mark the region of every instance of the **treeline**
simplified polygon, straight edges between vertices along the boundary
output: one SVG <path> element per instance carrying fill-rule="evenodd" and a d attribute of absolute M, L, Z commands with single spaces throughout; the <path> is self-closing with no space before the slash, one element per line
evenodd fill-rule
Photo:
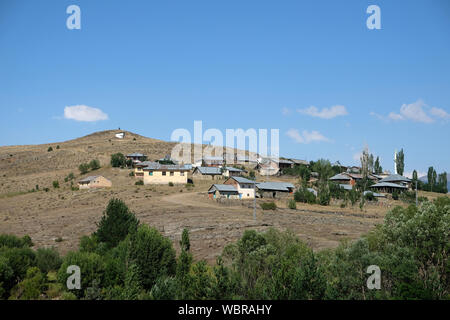
<path fill-rule="evenodd" d="M 447 175 L 446 171 L 439 174 L 438 175 L 436 171 L 432 166 L 428 168 L 427 179 L 428 183 L 419 180 L 418 175 L 416 170 L 413 171 L 412 178 L 412 187 L 415 188 L 417 181 L 417 189 L 420 190 L 441 193 L 448 193 Z"/>
<path fill-rule="evenodd" d="M 414 204 L 407 208 L 396 207 L 386 215 L 384 223 L 356 241 L 345 241 L 335 249 L 322 250 L 316 253 L 291 232 L 280 232 L 272 228 L 262 233 L 251 230 L 245 231 L 241 239 L 225 247 L 216 264 L 212 267 L 204 261 L 193 261 L 188 230 L 183 231 L 180 242 L 181 253 L 177 256 L 171 241 L 163 236 L 154 228 L 139 223 L 135 216 L 121 200 L 111 199 L 95 232 L 81 239 L 78 251 L 71 252 L 61 259 L 54 249 L 31 250 L 32 243 L 29 237 L 20 238 L 9 235 L 0 235 L 0 294 L 3 299 L 241 299 L 449 299 L 450 198 L 442 197 L 432 202 L 426 202 L 417 208 Z M 68 276 L 67 269 L 69 265 L 78 265 L 81 271 L 81 289 L 67 290 L 66 285 Z M 377 265 L 381 270 L 381 289 L 369 290 L 366 285 L 369 276 L 366 272 L 369 265 Z"/>

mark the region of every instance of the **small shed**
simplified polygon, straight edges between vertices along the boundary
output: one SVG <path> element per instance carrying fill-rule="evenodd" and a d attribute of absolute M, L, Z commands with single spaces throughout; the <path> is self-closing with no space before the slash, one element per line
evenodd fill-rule
<path fill-rule="evenodd" d="M 232 185 L 220 184 L 213 184 L 208 191 L 208 195 L 210 199 L 224 198 L 231 199 L 239 199 L 239 193 L 237 189 Z"/>
<path fill-rule="evenodd" d="M 79 189 L 84 189 L 99 188 L 110 187 L 112 186 L 112 182 L 104 177 L 102 176 L 89 176 L 87 177 L 78 181 L 78 185 Z"/>

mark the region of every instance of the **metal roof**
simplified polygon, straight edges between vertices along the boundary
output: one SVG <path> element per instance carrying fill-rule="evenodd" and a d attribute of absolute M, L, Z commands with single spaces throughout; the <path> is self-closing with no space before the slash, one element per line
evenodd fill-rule
<path fill-rule="evenodd" d="M 210 193 L 215 190 L 219 191 L 220 192 L 232 192 L 238 194 L 238 192 L 236 188 L 232 185 L 220 184 L 213 184 L 208 191 Z"/>
<path fill-rule="evenodd" d="M 339 173 L 341 174 L 337 174 L 330 178 L 328 179 L 331 180 L 351 180 L 351 179 L 347 174 Z"/>
<path fill-rule="evenodd" d="M 398 188 L 405 189 L 409 189 L 405 186 L 394 183 L 386 182 L 380 182 L 375 184 L 369 187 L 373 188 L 384 187 Z"/>
<path fill-rule="evenodd" d="M 221 175 L 222 173 L 220 168 L 216 167 L 197 167 L 198 171 L 202 174 L 207 175 Z"/>
<path fill-rule="evenodd" d="M 94 180 L 100 176 L 89 176 L 81 180 L 78 181 L 80 182 L 90 182 Z"/>
<path fill-rule="evenodd" d="M 233 179 L 239 183 L 253 184 L 257 183 L 255 181 L 247 179 L 248 178 L 238 177 L 231 177 L 228 179 Z"/>
<path fill-rule="evenodd" d="M 405 177 L 397 174 L 393 174 L 380 180 L 380 182 L 409 182 L 412 180 L 410 179 Z"/>
<path fill-rule="evenodd" d="M 225 167 L 224 169 L 229 171 L 238 172 L 244 172 L 246 171 L 238 168 L 230 167 Z"/>
<path fill-rule="evenodd" d="M 142 161 L 144 162 L 139 162 L 134 165 L 137 167 L 146 167 L 150 165 L 154 164 L 157 162 L 149 161 Z"/>
<path fill-rule="evenodd" d="M 127 157 L 141 157 L 145 156 L 144 154 L 140 153 L 130 153 L 132 154 L 128 154 Z"/>
<path fill-rule="evenodd" d="M 278 182 L 264 182 L 262 183 L 257 183 L 256 186 L 259 189 L 263 190 L 280 191 L 289 191 L 289 189 L 294 189 L 294 185 L 290 184 L 292 183 Z"/>
<path fill-rule="evenodd" d="M 166 165 L 155 162 L 150 163 L 148 166 L 143 168 L 143 170 L 148 171 L 157 171 L 161 170 L 172 171 L 189 171 L 189 168 L 188 168 L 183 165 Z"/>

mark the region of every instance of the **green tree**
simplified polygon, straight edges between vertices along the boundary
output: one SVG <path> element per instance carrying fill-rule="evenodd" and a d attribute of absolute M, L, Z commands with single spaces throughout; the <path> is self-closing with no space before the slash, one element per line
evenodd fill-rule
<path fill-rule="evenodd" d="M 397 172 L 399 175 L 403 175 L 404 171 L 404 154 L 403 147 L 397 154 L 396 162 L 396 166 Z"/>
<path fill-rule="evenodd" d="M 141 280 L 140 276 L 140 272 L 139 268 L 136 264 L 132 264 L 128 269 L 126 273 L 124 287 L 123 295 L 123 299 L 128 300 L 137 300 L 142 290 Z"/>
<path fill-rule="evenodd" d="M 37 267 L 30 267 L 27 271 L 25 279 L 18 283 L 16 287 L 12 290 L 11 295 L 9 299 L 31 300 L 35 300 L 40 298 L 41 293 L 46 289 L 46 278 Z"/>
<path fill-rule="evenodd" d="M 127 165 L 125 156 L 121 153 L 115 153 L 117 154 L 113 154 L 112 153 L 110 162 L 112 167 L 123 167 Z"/>
<path fill-rule="evenodd" d="M 175 275 L 176 266 L 175 253 L 170 240 L 162 236 L 155 228 L 151 228 L 145 225 L 140 225 L 137 232 L 131 235 L 130 253 L 129 255 L 130 261 L 138 266 L 141 274 L 142 283 L 143 289 L 150 290 L 155 283 L 157 278 L 161 276 L 170 276 Z"/>
<path fill-rule="evenodd" d="M 113 198 L 109 202 L 98 225 L 98 230 L 94 233 L 100 242 L 106 243 L 108 247 L 114 247 L 121 241 L 125 239 L 129 232 L 133 232 L 136 231 L 139 221 L 122 200 Z"/>
<path fill-rule="evenodd" d="M 379 175 L 380 174 L 381 174 L 383 169 L 382 168 L 380 164 L 380 161 L 378 155 L 377 157 L 374 164 L 374 173 Z"/>
<path fill-rule="evenodd" d="M 62 261 L 62 260 L 59 255 L 58 251 L 57 251 L 53 248 L 38 248 L 36 252 L 36 266 L 45 274 L 46 274 L 50 271 L 56 271 L 60 268 Z"/>

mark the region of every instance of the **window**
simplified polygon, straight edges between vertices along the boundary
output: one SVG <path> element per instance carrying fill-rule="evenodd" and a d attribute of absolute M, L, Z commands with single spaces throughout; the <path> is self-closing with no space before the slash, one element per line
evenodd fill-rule
<path fill-rule="evenodd" d="M 184 176 L 184 172 L 182 170 L 180 173 L 180 176 Z"/>
<path fill-rule="evenodd" d="M 153 176 L 153 172 L 151 171 L 149 171 L 149 176 Z"/>
<path fill-rule="evenodd" d="M 172 170 L 170 173 L 170 176 L 174 176 L 174 172 Z"/>
<path fill-rule="evenodd" d="M 162 175 L 165 176 L 166 176 L 166 172 L 164 171 L 162 171 Z"/>

